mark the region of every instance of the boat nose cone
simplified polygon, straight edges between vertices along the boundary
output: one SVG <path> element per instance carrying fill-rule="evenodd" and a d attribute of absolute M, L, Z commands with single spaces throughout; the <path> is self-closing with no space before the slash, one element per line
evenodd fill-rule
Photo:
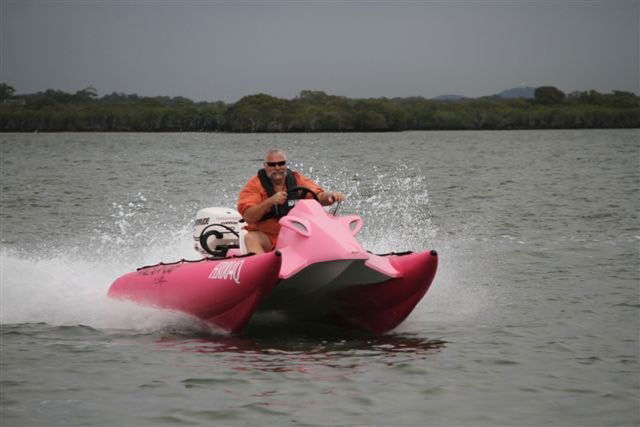
<path fill-rule="evenodd" d="M 345 254 L 350 258 L 359 259 L 363 258 L 367 258 L 368 256 L 365 250 L 356 242 L 343 242 L 342 248 Z"/>

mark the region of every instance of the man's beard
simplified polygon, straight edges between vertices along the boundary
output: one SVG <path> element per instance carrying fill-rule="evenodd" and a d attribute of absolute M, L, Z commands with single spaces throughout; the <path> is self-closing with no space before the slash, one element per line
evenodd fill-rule
<path fill-rule="evenodd" d="M 278 171 L 273 171 L 267 176 L 273 181 L 279 181 L 284 179 L 286 173 Z"/>

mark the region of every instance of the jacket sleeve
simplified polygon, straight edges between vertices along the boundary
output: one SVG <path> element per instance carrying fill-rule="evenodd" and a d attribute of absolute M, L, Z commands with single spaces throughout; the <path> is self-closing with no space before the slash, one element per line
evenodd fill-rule
<path fill-rule="evenodd" d="M 248 181 L 240 192 L 239 195 L 237 207 L 237 211 L 243 216 L 245 210 L 249 208 L 255 206 L 263 201 L 266 197 L 266 193 L 263 194 L 261 186 L 258 179 L 254 177 Z"/>

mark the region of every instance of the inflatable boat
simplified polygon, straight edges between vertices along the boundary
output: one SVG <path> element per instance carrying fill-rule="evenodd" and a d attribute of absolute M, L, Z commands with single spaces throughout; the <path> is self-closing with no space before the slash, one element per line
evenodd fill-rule
<path fill-rule="evenodd" d="M 188 313 L 219 329 L 233 333 L 241 332 L 256 312 L 277 311 L 295 318 L 336 322 L 342 325 L 375 333 L 384 333 L 396 327 L 408 316 L 430 287 L 437 269 L 437 255 L 436 251 L 394 253 L 379 255 L 368 252 L 354 239 L 364 223 L 357 215 L 340 216 L 327 212 L 315 199 L 298 200 L 288 215 L 280 219 L 281 228 L 275 250 L 264 254 L 246 253 L 242 220 L 238 212 L 224 208 L 209 208 L 199 211 L 195 221 L 194 248 L 205 257 L 194 261 L 181 260 L 177 262 L 142 267 L 115 280 L 107 292 L 110 297 Z"/>

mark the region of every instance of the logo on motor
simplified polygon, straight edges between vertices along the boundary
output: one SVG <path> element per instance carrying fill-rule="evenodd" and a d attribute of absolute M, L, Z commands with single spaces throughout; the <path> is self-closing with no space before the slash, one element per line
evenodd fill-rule
<path fill-rule="evenodd" d="M 225 261 L 221 262 L 213 268 L 208 278 L 210 279 L 214 279 L 233 280 L 236 284 L 240 284 L 240 275 L 244 260 L 236 260 L 232 261 Z"/>
<path fill-rule="evenodd" d="M 207 225 L 209 222 L 209 217 L 204 217 L 206 218 L 197 218 L 195 221 L 195 226 Z"/>

